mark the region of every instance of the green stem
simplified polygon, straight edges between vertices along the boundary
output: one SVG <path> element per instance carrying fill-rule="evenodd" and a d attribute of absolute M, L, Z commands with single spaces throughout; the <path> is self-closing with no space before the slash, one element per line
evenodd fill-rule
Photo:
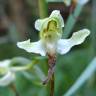
<path fill-rule="evenodd" d="M 14 84 L 12 84 L 11 83 L 10 88 L 15 94 L 15 96 L 20 96 Z"/>
<path fill-rule="evenodd" d="M 56 55 L 53 55 L 47 54 L 48 56 L 48 63 L 49 67 L 48 74 L 47 78 L 43 81 L 43 85 L 47 84 L 50 80 L 50 96 L 54 96 L 54 72 L 56 61 Z"/>
<path fill-rule="evenodd" d="M 21 40 L 25 38 L 25 34 L 26 34 L 25 32 L 26 32 L 27 29 L 27 25 L 26 25 L 26 16 L 24 15 L 21 16 L 21 12 L 22 12 L 26 10 L 24 9 L 24 3 L 23 3 L 23 0 L 9 0 L 10 8 L 11 9 L 11 16 L 12 16 L 12 18 L 15 22 L 16 25 L 12 25 L 13 28 L 11 29 L 11 25 L 10 25 L 10 30 L 9 31 L 11 31 L 10 34 L 15 37 L 15 40 L 14 40 L 14 38 L 12 38 L 14 40 L 14 42 L 17 42 L 19 38 L 19 40 Z M 16 34 L 16 37 L 15 37 Z M 14 35 L 13 34 L 14 34 Z M 15 41 L 16 40 L 16 41 Z"/>
<path fill-rule="evenodd" d="M 50 80 L 50 96 L 54 96 L 54 74 L 53 72 L 52 78 Z"/>
<path fill-rule="evenodd" d="M 40 0 L 38 1 L 39 5 L 39 10 L 40 18 L 44 18 L 47 17 L 48 13 L 47 3 L 46 0 Z"/>
<path fill-rule="evenodd" d="M 91 19 L 92 17 L 91 21 L 92 20 L 91 24 L 91 28 L 92 32 L 91 32 L 92 44 L 91 42 L 92 46 L 93 50 L 92 48 L 93 52 L 93 56 L 96 56 L 96 0 L 93 0 L 92 3 L 92 12 L 91 10 L 92 14 L 92 15 Z"/>
<path fill-rule="evenodd" d="M 78 4 L 75 9 L 73 14 L 70 14 L 66 23 L 63 36 L 61 37 L 66 38 L 69 36 L 69 35 L 77 20 L 77 19 L 81 12 L 83 7 L 82 5 Z"/>

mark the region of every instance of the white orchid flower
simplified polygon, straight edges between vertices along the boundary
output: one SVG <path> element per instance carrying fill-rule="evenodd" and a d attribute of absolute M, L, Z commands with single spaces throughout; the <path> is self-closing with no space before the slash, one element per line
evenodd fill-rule
<path fill-rule="evenodd" d="M 84 42 L 85 38 L 90 34 L 90 31 L 88 29 L 84 29 L 77 32 L 74 32 L 71 38 L 67 39 L 61 39 L 62 35 L 62 29 L 64 26 L 64 22 L 59 10 L 54 10 L 49 17 L 44 19 L 40 19 L 36 20 L 35 24 L 35 28 L 39 31 L 40 31 L 40 40 L 36 42 L 32 42 L 31 44 L 30 39 L 26 41 L 20 42 L 17 43 L 17 46 L 22 49 L 26 50 L 27 52 L 40 54 L 40 55 L 44 56 L 48 53 L 49 54 L 54 54 L 58 53 L 63 55 L 64 54 L 65 54 L 70 51 L 70 50 L 73 46 L 78 45 Z"/>
<path fill-rule="evenodd" d="M 5 61 L 0 61 L 0 76 L 1 74 L 0 81 L 0 86 L 6 86 L 13 82 L 15 79 L 15 73 L 19 71 L 22 71 L 27 69 L 27 67 L 25 66 L 20 67 L 19 65 L 19 67 L 17 66 L 18 67 L 14 66 L 12 68 L 11 64 L 11 60 L 3 60 Z"/>

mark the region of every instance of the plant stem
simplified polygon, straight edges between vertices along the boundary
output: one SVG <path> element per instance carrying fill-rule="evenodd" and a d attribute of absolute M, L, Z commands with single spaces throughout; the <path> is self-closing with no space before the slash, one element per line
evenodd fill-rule
<path fill-rule="evenodd" d="M 10 35 L 11 35 L 13 40 L 15 41 L 14 42 L 17 42 L 19 38 L 19 40 L 21 40 L 26 38 L 25 34 L 26 36 L 27 27 L 26 20 L 26 16 L 25 15 L 21 15 L 21 12 L 26 12 L 24 7 L 24 3 L 23 0 L 9 0 L 9 1 L 11 12 L 12 19 L 15 21 L 16 27 L 15 24 L 14 26 L 12 22 L 12 28 L 11 30 L 11 26 L 10 24 L 10 28 L 9 32 L 10 30 Z M 15 40 L 13 39 L 15 38 Z"/>
<path fill-rule="evenodd" d="M 50 96 L 54 96 L 54 69 L 55 69 L 55 64 L 56 64 L 56 55 L 55 54 L 54 55 L 50 55 L 50 54 L 48 56 L 49 71 L 48 71 L 50 75 L 51 78 L 50 78 Z M 51 70 L 51 71 L 50 70 Z M 50 72 L 49 71 L 50 71 Z M 51 74 L 50 73 L 51 73 Z"/>
<path fill-rule="evenodd" d="M 47 84 L 50 80 L 50 96 L 54 96 L 54 72 L 56 61 L 56 54 L 50 55 L 51 54 L 47 54 L 48 56 L 48 63 L 49 67 L 48 74 L 47 78 L 43 81 L 43 85 Z"/>
<path fill-rule="evenodd" d="M 96 5 L 96 0 L 93 0 L 92 3 L 92 12 L 91 10 L 92 14 L 92 15 L 91 19 L 92 17 L 91 21 L 92 20 L 91 24 L 91 28 L 92 32 L 91 33 L 92 42 L 91 45 L 92 43 L 93 56 L 93 57 L 96 56 L 96 7 L 95 3 Z"/>
<path fill-rule="evenodd" d="M 54 96 L 54 74 L 53 72 L 52 78 L 50 80 L 50 96 Z"/>
<path fill-rule="evenodd" d="M 83 8 L 83 6 L 79 4 L 78 4 L 75 9 L 74 12 L 75 13 L 70 14 L 67 21 L 64 29 L 64 33 L 62 37 L 65 38 L 67 38 L 69 35 L 75 24 L 77 20 L 77 19 L 81 12 Z"/>
<path fill-rule="evenodd" d="M 11 83 L 10 88 L 15 94 L 15 96 L 20 96 L 18 92 L 17 91 L 17 90 L 14 84 L 12 84 Z"/>
<path fill-rule="evenodd" d="M 48 7 L 47 9 L 48 6 L 46 0 L 39 0 L 38 2 L 39 6 L 39 10 L 40 18 L 45 18 L 48 14 Z"/>

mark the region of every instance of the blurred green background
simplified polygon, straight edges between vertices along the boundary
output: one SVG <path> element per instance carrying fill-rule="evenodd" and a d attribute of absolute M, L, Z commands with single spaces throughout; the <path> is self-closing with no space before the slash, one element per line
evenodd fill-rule
<path fill-rule="evenodd" d="M 34 24 L 35 20 L 39 18 L 44 18 L 48 16 L 52 11 L 53 10 L 60 10 L 65 22 L 65 26 L 66 28 L 66 23 L 68 20 L 70 14 L 72 15 L 73 13 L 73 18 L 70 22 L 71 22 L 75 21 L 73 19 L 75 19 L 76 21 L 73 27 L 68 31 L 68 35 L 65 30 L 64 32 L 66 36 L 62 38 L 70 37 L 72 33 L 78 30 L 85 28 L 87 28 L 91 30 L 91 34 L 85 41 L 82 45 L 77 46 L 73 47 L 71 51 L 65 55 L 63 56 L 58 55 L 55 72 L 55 96 L 62 96 L 72 85 L 92 60 L 95 57 L 96 53 L 96 4 L 96 0 L 90 0 L 86 5 L 82 6 L 82 10 L 80 11 L 80 15 L 75 18 L 74 15 L 74 11 L 76 7 L 77 6 L 75 2 L 72 2 L 70 6 L 66 6 L 64 3 L 64 0 L 14 0 L 0 0 L 0 60 L 9 59 L 14 58 L 12 57 L 22 56 L 27 58 L 31 60 L 38 55 L 31 54 L 26 52 L 25 51 L 18 48 L 17 49 L 16 42 L 26 40 L 30 38 L 32 40 L 30 41 L 35 41 L 39 39 L 39 32 L 35 29 Z M 49 96 L 49 86 L 42 86 L 41 81 L 36 74 L 32 74 L 32 76 L 36 76 L 36 78 L 31 79 L 27 78 L 22 74 L 17 72 L 15 84 L 18 92 L 19 92 L 20 96 Z M 88 81 L 78 90 L 74 96 L 96 96 L 96 73 L 94 73 Z M 0 87 L 0 96 L 15 96 L 14 92 L 8 87 Z M 39 64 L 36 66 L 39 66 L 46 75 L 48 70 L 47 66 L 46 59 L 39 59 Z M 72 0 L 75 1 L 77 0 Z"/>

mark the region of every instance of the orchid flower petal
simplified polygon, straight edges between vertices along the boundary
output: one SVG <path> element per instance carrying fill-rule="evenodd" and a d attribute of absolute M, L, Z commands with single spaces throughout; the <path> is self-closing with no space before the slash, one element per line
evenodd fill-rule
<path fill-rule="evenodd" d="M 27 52 L 39 54 L 43 56 L 47 55 L 46 54 L 44 48 L 42 46 L 42 42 L 40 40 L 36 42 L 31 43 L 30 40 L 29 38 L 29 40 L 21 42 L 18 42 L 17 45 L 18 47 L 27 51 Z"/>
<path fill-rule="evenodd" d="M 81 30 L 77 32 L 73 33 L 72 37 L 69 39 L 60 39 L 58 42 L 58 46 L 57 44 L 58 48 L 57 46 L 57 52 L 61 54 L 65 54 L 70 51 L 70 50 L 73 46 L 78 45 L 84 42 L 85 38 L 90 34 L 90 31 L 88 29 L 85 29 Z"/>
<path fill-rule="evenodd" d="M 10 67 L 10 71 L 13 72 L 23 71 L 28 69 L 30 67 L 28 66 L 24 66 L 20 67 Z"/>
<path fill-rule="evenodd" d="M 35 30 L 36 28 L 39 32 L 42 28 L 42 26 L 45 21 L 49 19 L 47 18 L 43 19 L 37 19 L 35 22 Z"/>
<path fill-rule="evenodd" d="M 60 22 L 61 23 L 61 27 L 64 27 L 64 21 L 62 16 L 61 15 L 59 10 L 56 10 L 52 11 L 52 12 L 50 16 L 50 18 L 58 18 L 58 19 Z"/>
<path fill-rule="evenodd" d="M 3 60 L 5 61 L 0 61 L 0 68 L 5 68 L 9 66 L 10 66 L 11 60 Z"/>
<path fill-rule="evenodd" d="M 14 74 L 9 71 L 7 74 L 6 74 L 1 78 L 0 79 L 0 86 L 6 86 L 13 82 L 15 79 L 15 78 Z"/>
<path fill-rule="evenodd" d="M 53 11 L 52 11 L 51 15 L 47 18 L 43 19 L 39 19 L 35 21 L 35 27 L 39 32 L 41 30 L 44 23 L 46 22 L 47 25 L 48 21 L 50 21 L 50 19 L 55 18 L 57 18 L 59 20 L 61 27 L 64 27 L 64 22 L 59 10 L 55 10 Z"/>

